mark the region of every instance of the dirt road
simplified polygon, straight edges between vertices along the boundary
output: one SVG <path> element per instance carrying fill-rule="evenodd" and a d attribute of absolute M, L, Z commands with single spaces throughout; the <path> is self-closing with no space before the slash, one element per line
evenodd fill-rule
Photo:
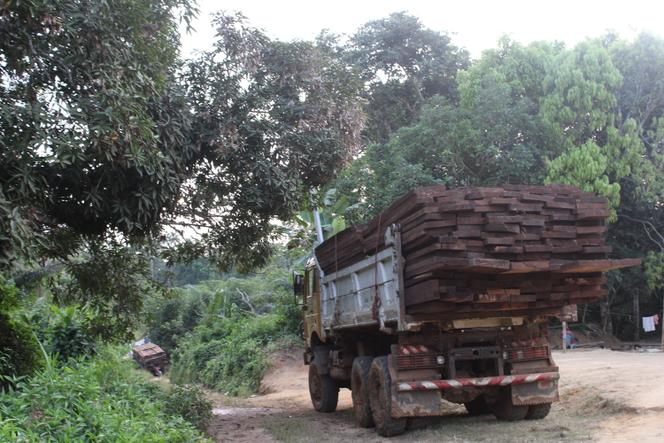
<path fill-rule="evenodd" d="M 604 407 L 616 413 L 602 422 L 595 438 L 600 441 L 617 441 L 664 442 L 664 353 L 646 353 L 616 352 L 604 350 L 578 351 L 556 354 L 555 358 L 561 369 L 561 382 L 568 397 L 577 391 L 594 391 Z"/>
<path fill-rule="evenodd" d="M 351 397 L 348 390 L 342 389 L 337 413 L 321 414 L 312 411 L 307 388 L 307 368 L 303 366 L 298 351 L 280 354 L 274 367 L 264 379 L 263 394 L 247 399 L 232 399 L 218 395 L 212 396 L 217 406 L 211 431 L 218 441 L 253 442 L 337 442 L 358 441 L 367 442 L 432 441 L 469 442 L 474 441 L 497 442 L 536 441 L 664 442 L 664 353 L 632 353 L 601 350 L 576 350 L 553 355 L 561 370 L 561 402 L 554 406 L 550 415 L 542 421 L 509 423 L 497 422 L 492 416 L 468 417 L 463 406 L 450 405 L 448 416 L 432 420 L 418 420 L 411 424 L 412 430 L 403 436 L 388 440 L 377 437 L 374 431 L 356 427 L 353 422 Z"/>

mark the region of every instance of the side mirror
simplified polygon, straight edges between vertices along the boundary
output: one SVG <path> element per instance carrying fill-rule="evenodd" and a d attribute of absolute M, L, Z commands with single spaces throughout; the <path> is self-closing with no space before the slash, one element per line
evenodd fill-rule
<path fill-rule="evenodd" d="M 303 295 L 304 291 L 304 276 L 300 274 L 294 273 L 293 276 L 293 289 L 294 295 L 298 296 L 299 295 Z"/>

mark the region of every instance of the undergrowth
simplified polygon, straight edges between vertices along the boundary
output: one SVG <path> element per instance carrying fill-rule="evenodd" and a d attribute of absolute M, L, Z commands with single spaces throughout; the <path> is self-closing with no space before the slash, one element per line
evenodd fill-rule
<path fill-rule="evenodd" d="M 195 442 L 209 441 L 179 414 L 167 412 L 169 395 L 158 386 L 147 381 L 134 371 L 132 362 L 121 360 L 119 348 L 104 348 L 97 356 L 89 359 L 70 360 L 62 366 L 50 366 L 28 379 L 18 382 L 13 390 L 0 394 L 0 441 L 23 442 L 49 441 L 58 442 Z"/>
<path fill-rule="evenodd" d="M 291 320 L 281 311 L 260 315 L 247 315 L 236 311 L 223 318 L 217 318 L 200 324 L 178 343 L 178 347 L 173 357 L 170 373 L 171 381 L 177 384 L 196 382 L 229 395 L 245 396 L 257 392 L 262 378 L 270 363 L 268 355 L 271 351 L 279 349 L 299 341 L 290 324 Z"/>

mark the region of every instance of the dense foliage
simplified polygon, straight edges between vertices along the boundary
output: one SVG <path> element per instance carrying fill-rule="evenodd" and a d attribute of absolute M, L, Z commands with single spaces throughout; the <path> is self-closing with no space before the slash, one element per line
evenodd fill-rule
<path fill-rule="evenodd" d="M 164 411 L 170 415 L 183 417 L 187 421 L 191 423 L 201 431 L 205 431 L 211 420 L 213 415 L 211 402 L 207 399 L 206 393 L 200 388 L 194 385 L 177 385 L 172 387 L 165 397 L 164 404 Z"/>
<path fill-rule="evenodd" d="M 210 50 L 189 61 L 179 57 L 179 22 L 189 22 L 196 11 L 189 0 L 128 0 L 94 1 L 67 0 L 56 2 L 4 2 L 0 8 L 0 270 L 14 272 L 26 265 L 32 270 L 38 262 L 44 269 L 64 263 L 67 285 L 52 289 L 58 303 L 87 305 L 96 311 L 95 334 L 107 340 L 127 339 L 140 317 L 144 295 L 164 290 L 151 279 L 151 256 L 163 256 L 170 264 L 206 256 L 210 263 L 228 269 L 248 269 L 265 263 L 271 252 L 271 242 L 282 232 L 276 221 L 287 222 L 313 191 L 325 184 L 359 147 L 363 115 L 360 108 L 362 83 L 356 72 L 313 42 L 277 42 L 247 24 L 241 15 L 218 14 L 213 20 L 218 32 Z"/>
<path fill-rule="evenodd" d="M 101 235 L 111 228 L 130 236 L 146 234 L 153 228 L 165 209 L 172 207 L 194 153 L 185 143 L 186 117 L 183 94 L 174 77 L 178 54 L 178 18 L 189 20 L 193 12 L 187 0 L 115 1 L 68 1 L 5 1 L 0 8 L 0 131 L 0 224 L 4 233 L 0 251 L 1 264 L 5 265 L 21 254 L 36 253 L 35 235 L 55 256 L 65 256 L 78 248 L 77 235 Z"/>
<path fill-rule="evenodd" d="M 146 381 L 132 369 L 133 363 L 119 359 L 118 349 L 106 349 L 96 358 L 88 362 L 71 360 L 66 366 L 49 368 L 28 380 L 19 382 L 15 392 L 0 394 L 0 440 L 5 441 L 102 442 L 132 441 L 151 442 L 196 442 L 209 441 L 181 416 L 170 411 L 171 406 L 163 406 L 183 401 L 183 391 L 175 391 L 171 397 L 155 384 Z"/>
<path fill-rule="evenodd" d="M 289 327 L 289 319 L 280 313 L 274 313 L 252 316 L 231 311 L 226 317 L 200 324 L 188 335 L 181 340 L 173 356 L 170 378 L 173 383 L 191 383 L 196 382 L 229 395 L 249 395 L 258 391 L 263 375 L 270 365 L 269 353 L 296 343 L 300 344 L 300 340 Z"/>

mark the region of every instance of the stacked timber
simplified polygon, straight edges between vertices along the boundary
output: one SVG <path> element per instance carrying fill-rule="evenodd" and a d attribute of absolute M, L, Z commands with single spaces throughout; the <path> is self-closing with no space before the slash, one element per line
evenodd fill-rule
<path fill-rule="evenodd" d="M 474 188 L 448 189 L 442 186 L 418 188 L 405 195 L 368 224 L 348 228 L 316 247 L 316 258 L 325 274 L 332 273 L 385 249 L 385 230 L 394 223 L 400 226 L 402 254 L 405 260 L 405 302 L 408 314 L 417 315 L 452 313 L 462 315 L 492 315 L 499 311 L 552 311 L 566 305 L 593 301 L 605 295 L 603 271 L 640 264 L 638 259 L 613 260 L 608 258 L 611 249 L 604 241 L 609 210 L 606 199 L 566 185 L 531 186 L 516 185 L 497 188 Z"/>

